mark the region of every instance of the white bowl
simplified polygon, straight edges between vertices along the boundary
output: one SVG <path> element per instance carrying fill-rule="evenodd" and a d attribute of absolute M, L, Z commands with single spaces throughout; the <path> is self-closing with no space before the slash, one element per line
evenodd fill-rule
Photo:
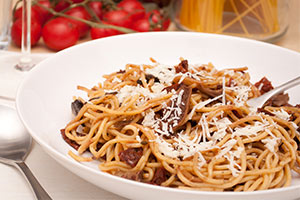
<path fill-rule="evenodd" d="M 253 83 L 266 75 L 275 86 L 299 75 L 300 71 L 300 54 L 274 45 L 235 37 L 207 34 L 180 32 L 152 32 L 154 33 L 130 34 L 111 37 L 97 40 L 78 45 L 60 52 L 41 62 L 28 74 L 18 91 L 16 103 L 18 112 L 22 121 L 35 140 L 43 147 L 48 154 L 73 173 L 98 186 L 119 195 L 132 199 L 212 199 L 238 199 L 249 200 L 258 199 L 262 200 L 267 199 L 277 200 L 282 199 L 294 199 L 300 196 L 300 175 L 295 175 L 291 186 L 284 188 L 250 192 L 216 192 L 188 191 L 145 184 L 121 178 L 99 171 L 97 167 L 97 162 L 87 163 L 80 163 L 75 161 L 67 155 L 68 150 L 74 150 L 61 138 L 60 129 L 65 127 L 66 123 L 71 119 L 71 109 L 72 95 L 86 95 L 78 92 L 75 86 L 80 85 L 91 87 L 102 80 L 102 75 L 124 68 L 125 64 L 130 63 L 141 64 L 150 63 L 149 56 L 162 63 L 169 64 L 177 64 L 180 57 L 188 59 L 191 64 L 212 62 L 218 68 L 248 66 Z M 299 87 L 289 90 L 292 103 L 300 103 Z"/>

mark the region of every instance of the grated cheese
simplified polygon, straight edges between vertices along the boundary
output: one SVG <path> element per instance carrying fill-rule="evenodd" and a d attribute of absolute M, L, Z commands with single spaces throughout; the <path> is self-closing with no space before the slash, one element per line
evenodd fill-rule
<path fill-rule="evenodd" d="M 277 142 L 281 139 L 279 138 L 274 137 L 272 138 L 266 138 L 261 140 L 261 142 L 265 144 L 265 148 L 266 146 L 271 152 L 275 154 L 275 147 L 278 143 Z"/>
<path fill-rule="evenodd" d="M 207 163 L 201 152 L 198 152 L 198 167 L 199 169 Z"/>
<path fill-rule="evenodd" d="M 206 118 L 207 118 L 206 114 L 204 114 L 200 117 L 202 118 L 200 119 L 198 124 L 201 126 L 202 130 L 202 136 L 203 142 L 206 142 L 206 138 L 210 139 L 211 137 L 209 129 L 209 126 Z"/>
<path fill-rule="evenodd" d="M 166 156 L 172 158 L 177 158 L 179 156 L 179 152 L 177 151 L 175 151 L 174 147 L 169 143 L 165 141 L 162 137 L 163 136 L 157 136 L 155 140 L 155 141 L 158 145 L 158 147 L 159 151 L 165 155 Z"/>
<path fill-rule="evenodd" d="M 237 106 L 243 106 L 248 99 L 248 94 L 251 90 L 251 88 L 247 86 L 236 86 L 234 87 L 226 87 L 226 89 L 229 89 L 237 93 L 236 98 L 234 100 L 234 104 Z"/>
<path fill-rule="evenodd" d="M 270 126 L 269 123 L 265 122 L 266 123 L 262 123 L 258 121 L 255 121 L 253 125 L 248 125 L 244 127 L 238 127 L 234 128 L 232 135 L 232 137 L 237 136 L 245 136 L 249 137 L 253 136 L 257 136 L 258 133 L 265 130 Z"/>
<path fill-rule="evenodd" d="M 112 90 L 104 89 L 104 92 L 107 93 L 111 93 L 118 92 L 116 90 Z"/>
<path fill-rule="evenodd" d="M 284 120 L 289 121 L 289 120 L 291 116 L 291 115 L 286 112 L 282 107 L 280 110 L 272 111 L 273 114 L 277 117 Z"/>
<path fill-rule="evenodd" d="M 221 150 L 216 157 L 217 159 L 222 157 L 229 152 L 232 148 L 237 142 L 237 140 L 235 139 L 231 139 L 229 140 L 224 144 L 222 145 Z"/>
<path fill-rule="evenodd" d="M 141 139 L 139 135 L 138 136 L 137 134 L 136 139 L 139 143 L 141 143 Z"/>
<path fill-rule="evenodd" d="M 201 141 L 201 137 L 196 131 L 193 136 L 194 137 L 184 134 L 183 130 L 182 132 L 178 133 L 178 137 L 174 137 L 174 143 L 172 144 L 166 142 L 162 137 L 155 133 L 156 137 L 156 141 L 158 145 L 159 151 L 165 155 L 171 158 L 176 158 L 181 157 L 184 159 L 194 155 L 199 152 L 199 159 L 201 160 L 200 165 L 205 164 L 206 162 L 204 158 L 201 158 L 200 153 L 201 151 L 205 151 L 210 149 L 217 148 L 214 144 L 213 141 L 203 142 L 199 142 Z"/>
<path fill-rule="evenodd" d="M 237 161 L 236 163 L 235 158 L 239 158 L 241 154 L 241 153 L 243 150 L 243 148 L 239 147 L 237 151 L 232 151 L 228 152 L 228 155 L 224 155 L 224 156 L 229 162 L 228 168 L 231 172 L 234 177 L 237 177 L 240 172 L 239 170 L 241 170 L 241 166 L 237 164 Z M 238 169 L 235 168 L 237 167 Z"/>
<path fill-rule="evenodd" d="M 157 64 L 154 68 L 148 68 L 145 70 L 146 74 L 150 74 L 156 77 L 160 80 L 160 83 L 163 83 L 169 85 L 171 84 L 176 74 L 175 68 L 170 66 L 158 63 Z"/>
<path fill-rule="evenodd" d="M 241 170 L 241 166 L 235 161 L 235 158 L 239 159 L 241 155 L 244 150 L 244 148 L 240 147 L 236 148 L 238 149 L 234 151 L 230 151 L 230 150 L 234 144 L 235 146 L 236 140 L 231 141 L 231 140 L 227 142 L 228 143 L 225 148 L 227 148 L 222 150 L 225 151 L 220 153 L 222 153 L 226 152 L 227 153 L 223 154 L 224 158 L 226 158 L 227 159 L 229 163 L 228 168 L 231 172 L 234 177 L 237 177 L 240 172 L 239 170 Z M 226 144 L 225 142 L 225 144 L 223 146 Z"/>
<path fill-rule="evenodd" d="M 154 83 L 151 88 L 151 89 L 154 93 L 158 93 L 162 92 L 165 87 L 163 84 L 158 83 Z"/>
<path fill-rule="evenodd" d="M 212 139 L 216 141 L 216 140 L 219 141 L 223 139 L 227 133 L 226 131 L 230 124 L 232 124 L 232 122 L 226 117 L 219 119 L 218 121 L 216 118 L 212 118 L 213 122 L 211 122 L 209 123 L 215 126 L 216 126 L 217 130 L 217 131 L 213 133 L 215 134 L 213 134 Z"/>
<path fill-rule="evenodd" d="M 294 122 L 290 122 L 294 128 L 296 132 L 298 132 L 297 129 L 299 128 L 298 125 Z"/>
<path fill-rule="evenodd" d="M 154 120 L 155 115 L 154 111 L 151 109 L 148 111 L 147 111 L 142 122 L 142 125 L 146 126 L 151 127 L 155 124 L 155 118 Z"/>

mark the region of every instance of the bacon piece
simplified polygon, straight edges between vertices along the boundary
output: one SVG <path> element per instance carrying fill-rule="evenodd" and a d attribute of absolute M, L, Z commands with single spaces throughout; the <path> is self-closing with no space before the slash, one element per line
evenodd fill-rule
<path fill-rule="evenodd" d="M 81 100 L 76 99 L 75 101 L 71 103 L 71 105 L 72 113 L 76 116 L 79 112 L 83 106 L 85 104 L 80 101 Z"/>
<path fill-rule="evenodd" d="M 288 94 L 285 94 L 281 93 L 279 94 L 278 94 L 269 99 L 264 105 L 265 106 L 269 106 L 278 107 L 290 105 L 288 104 L 289 98 Z"/>
<path fill-rule="evenodd" d="M 158 185 L 160 185 L 168 179 L 168 171 L 161 167 L 162 168 L 158 168 L 155 172 L 155 173 L 151 182 L 151 184 Z"/>
<path fill-rule="evenodd" d="M 123 151 L 119 153 L 120 160 L 125 162 L 132 167 L 135 167 L 141 157 L 142 157 L 143 153 L 143 149 L 141 148 L 128 148 L 128 149 Z"/>
<path fill-rule="evenodd" d="M 167 114 L 168 116 L 167 118 L 162 120 L 162 123 L 166 123 L 168 127 L 171 126 L 173 127 L 173 130 L 175 130 L 181 126 L 185 122 L 188 112 L 190 100 L 192 92 L 192 88 L 184 84 L 180 84 L 176 93 L 178 97 L 172 100 L 171 100 L 167 103 L 167 107 L 162 109 L 163 116 Z M 182 100 L 178 103 L 179 98 Z"/>
<path fill-rule="evenodd" d="M 75 141 L 68 138 L 65 134 L 65 129 L 61 129 L 60 131 L 62 136 L 66 143 L 67 143 L 75 149 L 78 150 L 78 149 L 80 145 L 76 142 Z"/>
<path fill-rule="evenodd" d="M 187 60 L 183 60 L 176 66 L 175 67 L 176 73 L 184 73 L 188 72 L 188 61 Z"/>
<path fill-rule="evenodd" d="M 180 85 L 177 83 L 175 83 L 170 86 L 164 88 L 163 90 L 165 90 L 169 93 L 170 92 L 174 89 L 176 92 L 178 90 Z"/>
<path fill-rule="evenodd" d="M 261 94 L 263 94 L 273 89 L 274 89 L 274 88 L 269 80 L 265 77 L 264 76 L 261 80 L 254 84 L 254 86 L 258 88 Z"/>
<path fill-rule="evenodd" d="M 182 111 L 180 117 L 179 115 L 178 125 L 174 127 L 174 130 L 181 126 L 184 122 L 187 116 L 190 102 L 190 100 L 192 92 L 192 88 L 189 87 L 183 84 L 179 87 L 178 91 L 178 95 L 183 89 L 183 92 L 180 106 L 179 107 L 181 111 Z"/>

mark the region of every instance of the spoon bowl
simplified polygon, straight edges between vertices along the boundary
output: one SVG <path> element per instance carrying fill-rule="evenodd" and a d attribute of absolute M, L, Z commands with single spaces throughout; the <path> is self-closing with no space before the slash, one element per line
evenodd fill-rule
<path fill-rule="evenodd" d="M 0 128 L 1 126 L 0 133 L 0 159 L 3 159 L 5 163 L 12 164 L 16 161 L 22 162 L 26 157 L 31 147 L 32 139 L 28 133 L 25 129 L 23 125 L 19 120 L 18 116 L 14 109 L 9 107 L 3 106 L 0 105 Z"/>
<path fill-rule="evenodd" d="M 27 179 L 31 186 L 37 199 L 43 199 L 47 200 L 51 198 L 42 187 L 27 166 L 24 161 L 31 147 L 32 139 L 24 127 L 19 118 L 14 108 L 9 107 L 0 105 L 0 162 L 11 165 L 15 167 L 20 170 Z"/>

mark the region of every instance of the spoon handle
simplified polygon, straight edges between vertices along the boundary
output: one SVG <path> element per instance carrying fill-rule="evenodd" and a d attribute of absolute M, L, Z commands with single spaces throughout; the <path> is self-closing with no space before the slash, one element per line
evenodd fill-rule
<path fill-rule="evenodd" d="M 15 162 L 16 166 L 23 174 L 27 179 L 31 186 L 32 190 L 33 190 L 36 197 L 36 199 L 41 200 L 52 200 L 52 199 L 43 188 L 38 181 L 34 176 L 28 167 L 24 162 Z"/>

